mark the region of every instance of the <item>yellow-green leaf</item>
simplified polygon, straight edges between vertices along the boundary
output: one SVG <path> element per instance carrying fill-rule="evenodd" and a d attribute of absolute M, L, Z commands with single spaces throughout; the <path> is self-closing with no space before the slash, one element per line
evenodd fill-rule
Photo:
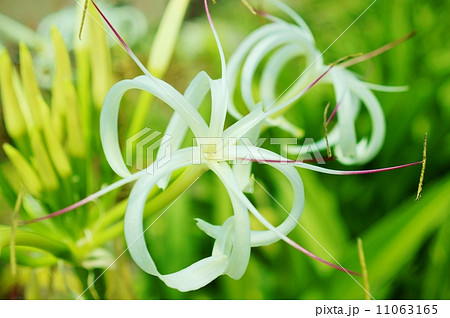
<path fill-rule="evenodd" d="M 41 179 L 44 186 L 46 190 L 52 191 L 56 190 L 59 186 L 59 182 L 53 167 L 47 153 L 47 151 L 44 145 L 39 131 L 35 128 L 31 133 L 31 143 L 32 149 L 34 156 L 34 164 L 37 171 Z"/>
<path fill-rule="evenodd" d="M 78 104 L 77 97 L 75 89 L 73 85 L 70 81 L 66 81 L 64 85 L 65 90 L 66 94 L 66 100 L 67 112 L 66 116 L 67 138 L 68 150 L 70 154 L 74 157 L 79 158 L 84 158 L 86 155 L 86 147 L 82 132 L 79 114 Z"/>
<path fill-rule="evenodd" d="M 48 148 L 51 160 L 61 178 L 66 179 L 71 175 L 72 171 L 69 160 L 63 148 L 56 135 L 51 118 L 50 111 L 47 105 L 41 97 L 38 102 L 39 102 L 43 124 L 43 129 L 45 141 Z"/>

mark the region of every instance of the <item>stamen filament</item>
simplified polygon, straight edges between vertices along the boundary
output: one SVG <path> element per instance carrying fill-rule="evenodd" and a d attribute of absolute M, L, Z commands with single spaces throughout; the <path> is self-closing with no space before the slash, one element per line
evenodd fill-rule
<path fill-rule="evenodd" d="M 324 136 L 326 143 L 327 152 L 327 156 L 330 158 L 332 155 L 331 149 L 329 144 L 328 135 L 328 126 L 327 115 L 330 104 L 330 102 L 328 102 L 325 108 L 324 113 L 324 125 L 323 123 L 324 131 Z"/>
<path fill-rule="evenodd" d="M 248 10 L 249 8 L 249 10 L 252 14 L 256 15 L 258 13 L 255 10 L 250 4 L 247 0 L 241 0 L 241 1 Z"/>
<path fill-rule="evenodd" d="M 223 50 L 220 43 L 218 35 L 211 17 L 208 5 L 208 0 L 204 0 L 204 4 L 207 17 L 209 23 L 213 33 L 218 48 L 221 61 L 222 71 L 222 78 L 226 78 L 227 72 L 226 70 L 225 57 Z"/>
<path fill-rule="evenodd" d="M 351 171 L 343 171 L 342 175 L 352 175 L 365 174 L 369 174 L 381 172 L 394 170 L 408 167 L 421 164 L 423 162 L 421 161 L 418 162 L 410 163 L 396 166 L 384 168 L 374 169 L 369 170 Z"/>
<path fill-rule="evenodd" d="M 416 31 L 413 31 L 408 34 L 400 38 L 381 47 L 373 51 L 366 54 L 360 56 L 347 62 L 342 64 L 341 66 L 345 68 L 362 62 L 368 60 L 385 52 L 404 42 L 412 37 L 416 34 Z"/>
<path fill-rule="evenodd" d="M 334 170 L 306 164 L 306 160 L 301 160 L 279 159 L 266 159 L 244 158 L 237 158 L 237 160 L 248 161 L 262 163 L 272 163 L 289 164 L 293 164 L 294 166 L 306 168 L 308 169 L 335 175 L 357 175 L 377 173 L 387 171 L 399 169 L 421 164 L 424 162 L 420 161 L 401 165 L 383 168 L 364 170 L 345 171 L 343 170 Z"/>
<path fill-rule="evenodd" d="M 288 244 L 301 252 L 309 257 L 310 257 L 320 262 L 338 270 L 352 275 L 361 276 L 361 274 L 357 272 L 346 269 L 340 266 L 327 261 L 307 250 L 292 240 L 286 237 L 282 237 L 282 240 L 286 242 Z"/>
<path fill-rule="evenodd" d="M 85 0 L 84 6 L 83 7 L 81 23 L 79 31 L 79 35 L 78 36 L 80 41 L 82 38 L 82 33 L 85 21 L 87 9 L 88 9 L 89 0 Z"/>
<path fill-rule="evenodd" d="M 328 65 L 328 68 L 315 80 L 302 91 L 287 101 L 270 112 L 271 115 L 277 112 L 286 106 L 293 103 L 302 96 L 314 86 L 335 66 L 339 65 L 344 68 L 348 67 L 372 58 L 383 53 L 405 41 L 415 35 L 417 31 L 413 31 L 405 36 L 392 42 L 387 44 L 382 47 L 364 55 L 360 53 L 355 54 L 343 57 L 332 63 Z M 267 112 L 270 106 L 264 111 Z M 334 116 L 334 111 L 330 119 Z M 258 14 L 260 12 L 256 11 Z"/>
<path fill-rule="evenodd" d="M 122 179 L 110 185 L 105 188 L 90 195 L 79 201 L 60 210 L 39 218 L 32 219 L 21 223 L 21 225 L 25 225 L 56 217 L 71 211 L 93 201 L 98 198 L 120 187 L 137 179 L 144 173 L 146 173 L 146 170 L 142 170 L 132 175 L 127 178 Z"/>
<path fill-rule="evenodd" d="M 142 63 L 133 52 L 129 46 L 128 46 L 124 40 L 103 13 L 93 0 L 91 0 L 92 3 L 97 11 L 98 11 L 102 18 L 107 24 L 117 38 L 124 49 L 127 53 L 134 61 L 143 72 L 145 74 L 152 78 L 154 77 L 150 74 L 150 73 L 144 66 Z"/>
<path fill-rule="evenodd" d="M 361 275 L 358 273 L 344 268 L 338 263 L 337 265 L 329 262 L 323 259 L 318 256 L 307 250 L 291 239 L 284 234 L 280 232 L 262 216 L 254 206 L 248 200 L 244 195 L 244 199 L 246 202 L 246 204 L 252 214 L 265 226 L 270 230 L 276 233 L 280 239 L 304 254 L 320 262 L 338 270 L 354 275 Z M 285 212 L 289 214 L 289 213 L 263 186 L 253 177 L 251 178 L 282 208 Z M 299 226 L 300 224 L 296 221 Z"/>
<path fill-rule="evenodd" d="M 99 8 L 93 0 L 92 3 L 103 19 L 107 24 L 113 32 L 114 34 L 123 46 L 127 52 L 131 55 L 135 55 L 134 54 L 124 40 L 120 35 L 118 32 L 112 25 L 103 13 Z"/>
<path fill-rule="evenodd" d="M 342 96 L 342 99 L 338 101 L 338 102 L 333 110 L 332 114 L 331 114 L 326 123 L 328 125 L 335 116 L 336 115 L 339 108 L 342 102 L 343 98 Z"/>
<path fill-rule="evenodd" d="M 266 109 L 263 112 L 269 116 L 273 115 L 281 111 L 287 106 L 293 103 L 301 97 L 313 87 L 333 68 L 335 64 L 332 64 L 328 66 L 328 67 L 323 73 L 304 89 L 299 93 L 282 104 L 276 107 L 277 108 L 270 109 L 275 103 L 275 101 Z M 261 117 L 259 118 L 263 118 L 265 117 Z M 300 78 L 299 76 L 297 79 Z M 285 93 L 287 90 L 286 88 Z"/>
<path fill-rule="evenodd" d="M 423 182 L 426 165 L 427 153 L 427 133 L 425 133 L 424 140 L 423 156 L 421 173 L 420 176 L 418 188 L 417 195 L 415 200 L 417 201 L 420 199 L 422 191 L 423 186 Z"/>
<path fill-rule="evenodd" d="M 352 55 L 345 56 L 330 64 L 330 66 L 334 66 L 344 64 L 344 62 L 346 62 L 350 60 L 353 61 L 359 57 L 360 57 L 364 54 L 360 53 L 356 53 L 354 54 L 350 54 Z"/>

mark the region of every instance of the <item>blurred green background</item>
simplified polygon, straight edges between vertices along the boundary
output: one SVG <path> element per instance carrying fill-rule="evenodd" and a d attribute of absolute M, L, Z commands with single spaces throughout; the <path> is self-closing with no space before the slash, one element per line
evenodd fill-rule
<path fill-rule="evenodd" d="M 330 176 L 300 170 L 305 187 L 306 205 L 300 224 L 346 268 L 360 271 L 355 238 L 362 237 L 372 294 L 377 299 L 450 299 L 450 141 L 449 128 L 450 116 L 450 23 L 448 16 L 450 5 L 448 1 L 379 0 L 324 54 L 325 62 L 331 62 L 349 54 L 371 51 L 415 29 L 418 34 L 407 42 L 380 56 L 351 68 L 370 82 L 389 85 L 408 85 L 410 90 L 400 93 L 376 92 L 385 113 L 387 129 L 385 144 L 377 157 L 367 165 L 351 169 L 366 169 L 390 166 L 421 160 L 424 133 L 428 131 L 428 159 L 422 198 L 416 203 L 415 198 L 420 171 L 418 167 L 372 175 L 348 176 Z M 86 294 L 87 298 L 130 299 L 364 299 L 364 292 L 355 281 L 362 282 L 358 277 L 352 278 L 308 258 L 282 242 L 253 249 L 248 269 L 242 279 L 235 281 L 224 275 L 198 291 L 182 293 L 167 287 L 160 280 L 141 271 L 126 253 L 94 285 L 95 289 Z M 224 188 L 212 173 L 207 173 L 166 212 L 147 233 L 150 250 L 162 272 L 167 273 L 180 269 L 210 253 L 213 241 L 195 227 L 194 216 L 216 223 L 221 222 L 231 213 L 231 205 Z M 74 298 L 83 290 L 79 277 L 85 276 L 85 282 L 91 282 L 105 267 L 86 270 L 61 262 L 50 267 L 18 266 L 19 278 L 11 277 L 7 256 L 0 259 L 1 298 Z M 170 67 L 164 79 L 182 91 L 198 71 L 205 70 L 214 78 L 220 71 L 217 50 L 204 14 L 203 1 L 196 0 L 191 2 Z M 320 50 L 327 48 L 372 1 L 291 1 L 286 2 L 308 22 Z M 210 8 L 227 57 L 251 31 L 267 22 L 262 17 L 254 16 L 237 0 L 220 0 Z M 326 100 L 321 89 L 313 90 L 289 112 L 289 118 L 317 138 L 322 132 L 323 106 Z M 41 17 L 66 5 L 72 1 L 4 1 L 0 2 L 0 11 L 34 28 Z M 166 1 L 130 1 L 115 2 L 137 5 L 149 19 L 148 34 L 134 46 L 140 57 L 145 61 Z M 282 176 L 267 167 L 254 166 L 256 178 L 289 209 L 293 195 Z M 252 199 L 264 214 L 275 223 L 285 217 L 285 212 L 256 186 Z M 311 251 L 328 260 L 330 256 L 298 226 L 289 236 Z M 118 49 L 112 56 L 129 66 L 122 76 L 131 77 L 140 74 L 129 58 Z M 124 243 L 121 235 L 104 245 L 115 258 L 123 251 Z M 8 226 L 12 209 L 0 197 L 0 219 Z M 280 87 L 286 87 L 299 73 L 292 67 Z M 162 107 L 157 120 L 149 119 L 148 125 L 168 118 L 170 114 Z M 264 137 L 274 136 L 281 131 L 270 128 Z M 257 7 L 264 8 L 264 0 L 251 2 Z M 2 126 L 0 141 L 9 140 Z M 362 115 L 361 127 L 367 129 L 367 119 Z M 156 113 L 162 106 L 156 101 L 152 106 Z M 350 169 L 332 162 L 330 167 Z M 14 44 L 9 43 L 7 47 L 15 55 Z M 132 118 L 132 112 L 123 116 Z M 2 153 L 2 163 L 7 160 Z"/>

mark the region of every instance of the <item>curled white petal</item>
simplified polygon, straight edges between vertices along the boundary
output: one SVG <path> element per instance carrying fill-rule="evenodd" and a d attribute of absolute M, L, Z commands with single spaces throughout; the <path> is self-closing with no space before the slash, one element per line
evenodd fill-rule
<path fill-rule="evenodd" d="M 344 157 L 353 158 L 356 156 L 356 145 L 357 141 L 356 137 L 355 124 L 356 115 L 355 108 L 359 108 L 359 100 L 355 99 L 352 94 L 347 93 L 349 84 L 347 73 L 345 70 L 339 69 L 330 70 L 330 75 L 333 81 L 336 97 L 336 101 L 341 103 L 340 104 L 337 114 L 338 122 L 336 130 L 337 129 L 339 133 L 339 141 L 336 146 L 337 152 L 342 153 Z M 342 158 L 342 156 L 338 156 L 338 158 Z"/>
<path fill-rule="evenodd" d="M 163 135 L 172 137 L 166 142 L 162 142 L 157 152 L 156 161 L 159 161 L 168 154 L 166 152 L 172 152 L 179 149 L 185 137 L 188 127 L 186 121 L 182 118 L 178 112 L 174 112 Z M 191 82 L 183 95 L 189 103 L 190 102 L 193 108 L 197 110 L 210 89 L 210 77 L 204 72 L 200 72 Z M 160 179 L 157 184 L 160 188 L 164 189 L 167 187 L 171 174 L 168 174 Z"/>
<path fill-rule="evenodd" d="M 330 72 L 336 91 L 336 101 L 341 103 L 337 113 L 338 115 L 338 126 L 332 130 L 334 134 L 337 129 L 338 141 L 332 143 L 335 145 L 335 154 L 337 158 L 341 163 L 350 165 L 355 164 L 364 164 L 371 160 L 379 151 L 384 141 L 385 131 L 385 121 L 383 112 L 381 106 L 373 93 L 352 73 L 347 70 L 336 68 Z M 371 121 L 372 129 L 370 137 L 357 138 L 354 125 L 360 110 L 361 105 L 367 108 Z"/>
<path fill-rule="evenodd" d="M 273 28 L 270 24 L 262 27 L 255 31 L 246 38 L 236 50 L 231 57 L 228 64 L 228 82 L 229 92 L 233 97 L 233 93 L 236 87 L 240 69 L 241 65 L 245 59 L 248 52 L 260 39 L 265 38 L 269 34 L 273 32 Z M 230 102 L 228 108 L 231 115 L 237 119 L 244 117 L 237 109 L 234 104 L 233 99 L 234 98 L 230 98 Z"/>
<path fill-rule="evenodd" d="M 276 227 L 276 232 L 271 229 L 267 231 L 251 231 L 251 242 L 252 246 L 259 246 L 272 244 L 280 239 L 279 233 L 286 235 L 292 231 L 297 225 L 303 211 L 304 205 L 304 191 L 303 184 L 299 175 L 295 168 L 286 164 L 271 162 L 265 163 L 278 170 L 287 178 L 291 185 L 294 194 L 294 199 L 291 210 L 285 220 L 280 225 Z M 238 146 L 237 149 L 237 157 L 248 155 L 248 150 L 246 147 Z M 264 149 L 259 149 L 263 156 L 278 156 L 274 153 Z"/>
<path fill-rule="evenodd" d="M 252 110 L 255 104 L 253 97 L 252 90 L 253 78 L 257 68 L 267 54 L 282 44 L 295 42 L 297 45 L 297 52 L 306 56 L 314 54 L 315 50 L 305 38 L 302 32 L 299 32 L 298 28 L 286 26 L 284 31 L 275 33 L 263 39 L 251 50 L 242 67 L 241 84 L 241 94 L 249 110 Z M 306 60 L 310 60 L 309 56 Z M 284 60 L 277 60 L 280 62 Z"/>
<path fill-rule="evenodd" d="M 297 225 L 302 213 L 304 206 L 304 191 L 302 182 L 298 173 L 294 167 L 289 165 L 272 162 L 265 162 L 269 165 L 280 171 L 289 181 L 295 194 L 291 210 L 283 222 L 276 227 L 270 225 L 269 230 L 261 231 L 251 231 L 251 247 L 267 245 L 271 244 L 279 240 L 284 236 L 291 232 Z M 266 226 L 265 219 L 251 204 L 240 189 L 238 181 L 231 170 L 225 171 L 219 176 L 227 189 L 231 190 L 237 200 L 243 204 Z M 217 238 L 221 230 L 221 227 L 210 224 L 202 220 L 198 220 L 198 226 L 211 237 Z M 281 157 L 267 150 L 261 149 L 262 153 L 261 158 L 272 159 Z M 238 146 L 237 155 L 244 157 L 248 154 L 248 148 L 242 146 Z M 252 208 L 249 208 L 250 204 Z"/>
<path fill-rule="evenodd" d="M 205 135 L 207 131 L 207 125 L 199 113 L 182 95 L 171 86 L 165 82 L 161 80 L 143 75 L 131 80 L 125 80 L 118 83 L 113 86 L 108 93 L 105 99 L 100 118 L 100 137 L 107 160 L 113 170 L 122 177 L 128 177 L 130 173 L 122 157 L 118 135 L 118 116 L 121 100 L 126 91 L 135 88 L 144 90 L 154 95 L 163 101 L 175 110 L 185 121 L 194 134 L 199 136 Z"/>
<path fill-rule="evenodd" d="M 147 248 L 144 236 L 143 219 L 143 213 L 148 194 L 160 177 L 177 169 L 190 164 L 192 159 L 192 148 L 187 148 L 174 153 L 171 162 L 156 170 L 154 175 L 145 175 L 138 180 L 131 191 L 125 216 L 125 224 L 124 231 L 128 249 L 132 257 L 136 264 L 149 274 L 157 276 L 162 280 L 170 287 L 175 288 L 181 291 L 187 291 L 197 289 L 209 283 L 220 275 L 225 271 L 227 264 L 227 256 L 223 254 L 217 253 L 217 248 L 215 255 L 201 260 L 182 270 L 171 274 L 164 275 L 159 272 Z"/>
<path fill-rule="evenodd" d="M 235 195 L 233 189 L 229 188 L 225 182 L 224 184 L 230 197 L 233 208 L 233 217 L 229 219 L 233 221 L 232 233 L 229 244 L 232 248 L 229 254 L 229 263 L 226 270 L 227 275 L 235 279 L 239 279 L 244 274 L 247 267 L 250 256 L 250 249 L 251 245 L 250 236 L 250 222 L 248 213 L 246 208 Z M 233 174 L 228 164 L 221 162 L 223 163 L 212 164 L 210 167 L 222 181 L 227 180 L 233 182 L 229 179 L 235 179 Z"/>
<path fill-rule="evenodd" d="M 129 251 L 136 264 L 149 274 L 157 276 L 170 287 L 183 291 L 195 290 L 202 287 L 221 275 L 226 274 L 235 279 L 239 279 L 244 273 L 247 267 L 250 254 L 250 230 L 248 213 L 246 208 L 235 196 L 234 192 L 228 188 L 235 215 L 226 221 L 218 232 L 211 256 L 201 260 L 181 270 L 171 274 L 160 274 L 149 252 L 144 238 L 143 217 L 144 208 L 148 194 L 160 177 L 180 168 L 191 164 L 193 152 L 199 150 L 194 148 L 186 148 L 175 152 L 170 162 L 162 167 L 155 167 L 154 175 L 143 175 L 136 183 L 131 192 L 125 218 L 125 236 Z M 211 168 L 222 179 L 227 179 L 231 170 L 226 163 L 212 164 Z"/>
<path fill-rule="evenodd" d="M 297 24 L 307 35 L 312 43 L 314 43 L 314 38 L 307 24 L 302 17 L 297 14 L 297 13 L 284 3 L 278 0 L 267 0 L 272 3 L 281 10 L 283 11 L 293 19 Z"/>

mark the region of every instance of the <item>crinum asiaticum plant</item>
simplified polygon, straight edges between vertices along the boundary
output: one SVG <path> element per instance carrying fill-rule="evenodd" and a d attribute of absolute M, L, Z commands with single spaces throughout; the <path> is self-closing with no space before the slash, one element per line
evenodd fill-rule
<path fill-rule="evenodd" d="M 286 102 L 269 109 L 258 103 L 244 116 L 230 126 L 225 127 L 225 119 L 228 111 L 231 107 L 229 78 L 223 50 L 209 13 L 207 0 L 203 0 L 207 15 L 219 52 L 222 69 L 220 79 L 211 79 L 204 71 L 195 76 L 183 95 L 166 82 L 153 76 L 141 63 L 103 14 L 99 11 L 128 53 L 145 74 L 130 80 L 124 80 L 114 85 L 105 98 L 100 118 L 100 135 L 105 155 L 111 167 L 122 179 L 75 204 L 52 215 L 53 216 L 67 212 L 129 182 L 136 181 L 130 193 L 124 221 L 124 230 L 129 252 L 136 263 L 146 272 L 158 277 L 170 287 L 183 291 L 195 290 L 204 286 L 221 275 L 227 275 L 238 280 L 244 273 L 248 264 L 251 247 L 269 245 L 281 239 L 308 255 L 340 270 L 347 271 L 341 267 L 327 262 L 312 254 L 286 236 L 297 226 L 304 206 L 303 184 L 295 166 L 329 174 L 362 174 L 393 169 L 397 167 L 366 171 L 336 171 L 288 159 L 268 150 L 240 142 L 241 138 L 253 133 L 266 120 L 291 104 Z M 213 171 L 225 186 L 233 208 L 233 214 L 221 225 L 213 225 L 197 218 L 197 226 L 215 240 L 211 255 L 173 274 L 160 274 L 147 247 L 144 235 L 145 231 L 143 224 L 145 205 L 150 192 L 158 186 L 174 201 L 207 170 Z M 165 132 L 166 139 L 160 147 L 155 161 L 142 171 L 131 173 L 123 159 L 119 141 L 118 122 L 122 96 L 130 89 L 139 89 L 149 92 L 173 109 L 174 113 Z M 251 177 L 247 175 L 243 183 L 239 167 L 248 167 L 251 162 L 266 164 L 278 170 L 288 179 L 294 194 L 294 202 L 285 220 L 279 226 L 273 226 L 258 210 L 243 192 Z M 200 114 L 198 108 L 209 92 L 211 97 L 211 115 L 208 123 Z M 329 66 L 300 93 L 290 100 L 294 102 L 324 77 L 334 66 Z M 251 230 L 249 214 L 251 214 L 266 227 L 265 231 Z M 180 147 L 189 129 L 194 134 L 194 145 L 184 148 Z M 171 182 L 172 172 L 184 168 L 185 172 Z M 402 167 L 421 163 L 417 162 Z"/>

